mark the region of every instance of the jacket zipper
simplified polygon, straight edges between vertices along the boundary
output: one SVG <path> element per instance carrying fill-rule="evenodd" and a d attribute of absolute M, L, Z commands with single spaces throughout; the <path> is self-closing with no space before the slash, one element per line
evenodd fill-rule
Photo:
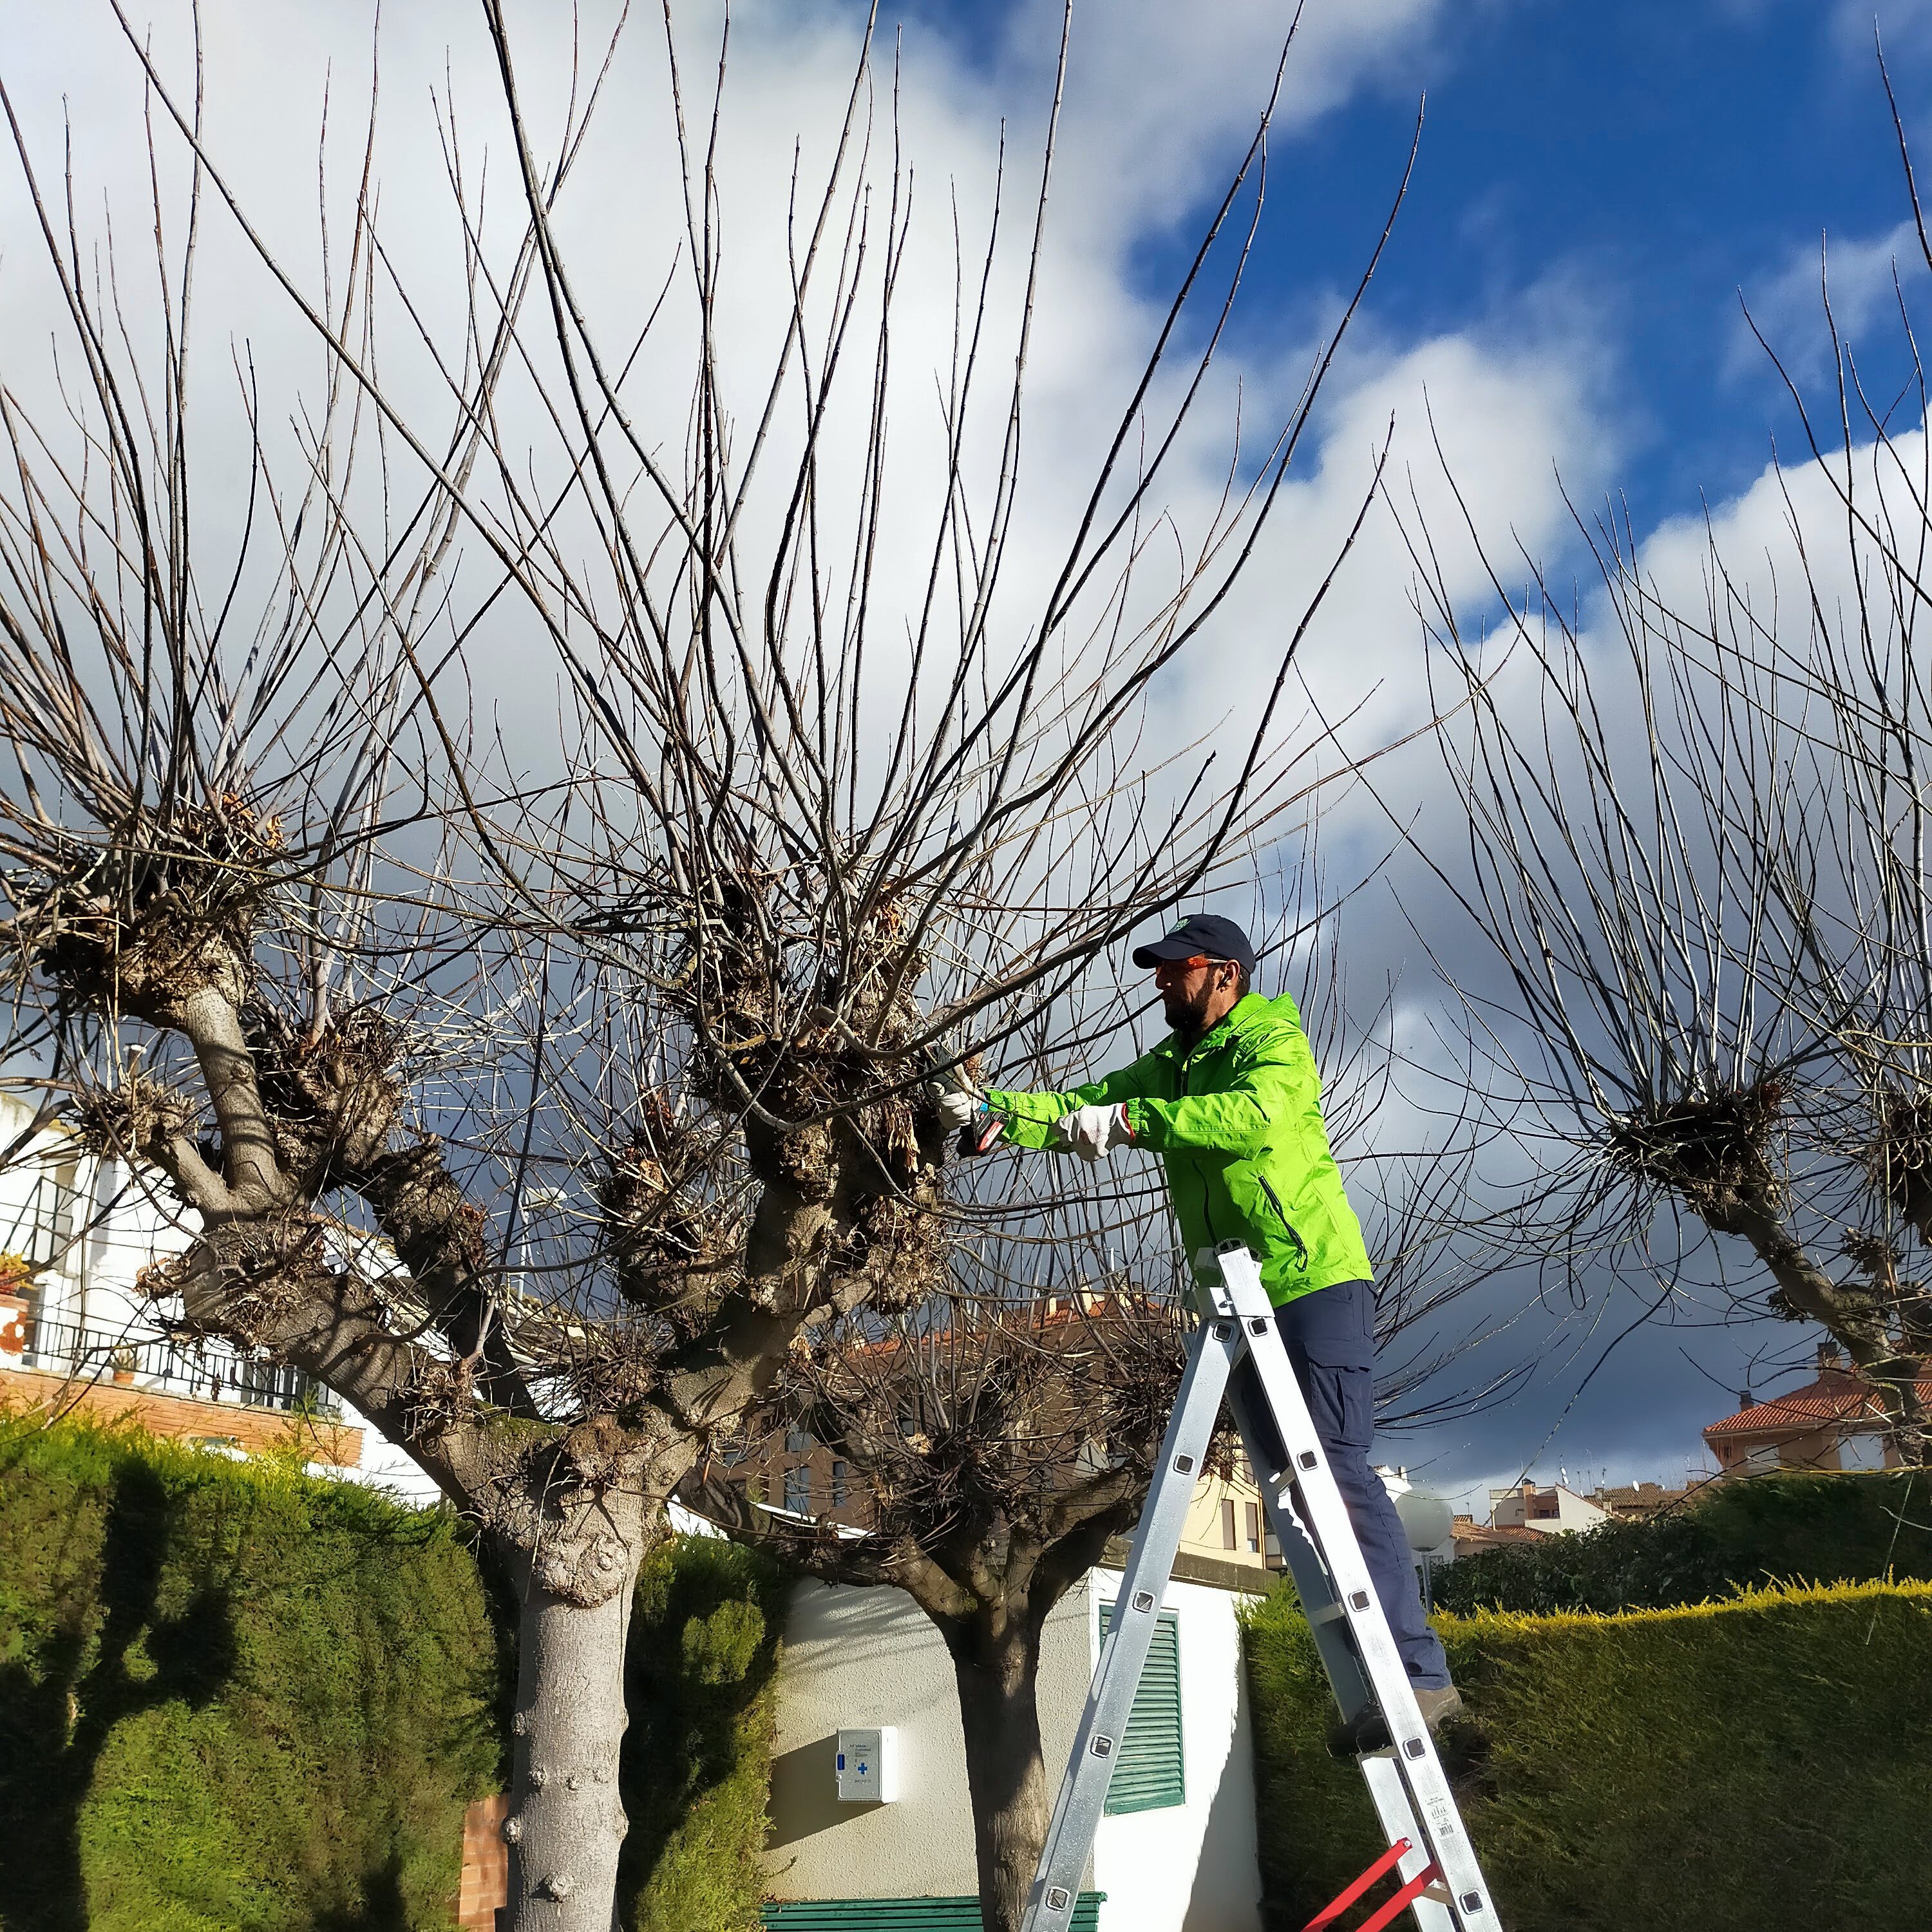
<path fill-rule="evenodd" d="M 1288 1219 L 1275 1191 L 1266 1178 L 1257 1172 L 1256 1178 L 1275 1210 L 1298 1253 L 1301 1268 L 1305 1271 L 1309 1265 L 1308 1252 L 1303 1238 Z"/>
<path fill-rule="evenodd" d="M 1218 1240 L 1213 1226 L 1208 1203 L 1209 1191 L 1196 1162 L 1190 1161 L 1190 1165 L 1194 1166 L 1201 1204 L 1203 1223 L 1208 1234 L 1210 1247 L 1218 1247 Z M 1180 1097 L 1187 1097 L 1189 1075 L 1192 1057 L 1192 1051 L 1180 1063 Z"/>

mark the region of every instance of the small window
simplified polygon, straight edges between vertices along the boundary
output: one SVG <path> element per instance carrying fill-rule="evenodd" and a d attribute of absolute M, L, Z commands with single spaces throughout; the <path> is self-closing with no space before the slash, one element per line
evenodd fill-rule
<path fill-rule="evenodd" d="M 1186 1803 L 1177 1612 L 1159 1612 L 1145 1666 L 1134 1700 L 1104 1808 L 1109 1815 L 1180 1806 Z M 1111 1629 L 1114 1604 L 1100 1606 L 1102 1636 Z"/>
<path fill-rule="evenodd" d="M 808 1466 L 801 1465 L 787 1469 L 784 1480 L 784 1508 L 788 1510 L 802 1514 L 809 1513 L 811 1508 L 811 1472 Z"/>
<path fill-rule="evenodd" d="M 1220 1510 L 1222 1548 L 1233 1551 L 1238 1547 L 1236 1505 L 1233 1498 L 1226 1498 L 1222 1502 Z"/>
<path fill-rule="evenodd" d="M 1754 1447 L 1747 1450 L 1742 1459 L 1742 1466 L 1747 1473 L 1758 1474 L 1776 1470 L 1780 1466 L 1780 1456 L 1778 1444 L 1767 1444 Z"/>
<path fill-rule="evenodd" d="M 1246 1548 L 1250 1553 L 1259 1553 L 1261 1550 L 1261 1510 L 1258 1502 L 1250 1501 L 1245 1504 L 1246 1532 Z"/>
<path fill-rule="evenodd" d="M 831 1463 L 830 1477 L 830 1507 L 835 1510 L 844 1508 L 848 1502 L 848 1475 L 846 1462 L 842 1460 L 835 1460 Z"/>
<path fill-rule="evenodd" d="M 815 1447 L 813 1438 L 807 1430 L 794 1424 L 788 1431 L 785 1444 L 788 1452 L 795 1454 L 808 1454 Z"/>
<path fill-rule="evenodd" d="M 1880 1471 L 1885 1468 L 1886 1438 L 1878 1432 L 1862 1431 L 1848 1434 L 1840 1438 L 1840 1468 L 1845 1471 Z"/>

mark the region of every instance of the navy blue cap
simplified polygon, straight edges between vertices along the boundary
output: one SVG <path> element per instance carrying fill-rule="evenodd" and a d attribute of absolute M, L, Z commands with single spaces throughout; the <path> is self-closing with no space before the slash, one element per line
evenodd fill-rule
<path fill-rule="evenodd" d="M 1256 967 L 1256 955 L 1244 931 L 1230 920 L 1217 915 L 1200 914 L 1186 916 L 1166 938 L 1137 948 L 1132 956 L 1132 963 L 1138 968 L 1150 968 L 1164 962 L 1185 959 L 1198 956 L 1235 962 L 1251 975 Z"/>

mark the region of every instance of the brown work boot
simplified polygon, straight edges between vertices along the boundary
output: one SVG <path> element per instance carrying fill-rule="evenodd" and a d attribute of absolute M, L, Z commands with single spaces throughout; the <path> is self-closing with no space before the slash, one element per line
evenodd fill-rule
<path fill-rule="evenodd" d="M 1458 1689 L 1453 1684 L 1437 1688 L 1415 1688 L 1414 1694 L 1426 1728 L 1432 1735 L 1439 1735 L 1444 1726 L 1462 1716 L 1465 1707 Z"/>

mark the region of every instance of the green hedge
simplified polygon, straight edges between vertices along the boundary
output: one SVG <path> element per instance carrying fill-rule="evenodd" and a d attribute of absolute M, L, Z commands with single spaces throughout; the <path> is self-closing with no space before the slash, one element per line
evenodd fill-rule
<path fill-rule="evenodd" d="M 1720 1604 L 1610 1616 L 1441 1617 L 1437 1622 L 1472 1715 L 1448 1739 L 1444 1754 L 1508 1932 L 1758 1932 L 1774 1925 L 1906 1927 L 1928 1920 L 1923 1824 L 1932 1774 L 1932 1586 L 1868 1584 L 1767 1588 Z M 1298 1928 L 1372 1860 L 1381 1844 L 1360 1772 L 1324 1751 L 1330 1695 L 1306 1623 L 1286 1588 L 1259 1606 L 1248 1622 L 1247 1654 L 1255 1716 L 1259 1825 L 1266 1918 L 1270 1928 Z"/>
<path fill-rule="evenodd" d="M 1692 1503 L 1646 1522 L 1611 1521 L 1586 1532 L 1539 1536 L 1534 1544 L 1481 1552 L 1437 1572 L 1431 1582 L 1436 1607 L 1461 1615 L 1488 1607 L 1532 1614 L 1659 1607 L 1694 1603 L 1772 1582 L 1932 1578 L 1932 1473 L 1914 1471 L 1870 1474 L 1780 1472 L 1712 1484 Z"/>
<path fill-rule="evenodd" d="M 466 1802 L 502 1785 L 515 1668 L 516 1603 L 493 1564 L 479 1565 L 450 1513 L 406 1510 L 357 1486 L 309 1479 L 286 1461 L 231 1462 L 130 1430 L 0 1420 L 0 1929 L 20 1932 L 392 1932 L 448 1926 Z M 646 1562 L 637 1594 L 625 1691 L 632 1714 L 621 1776 L 631 1825 L 620 1880 L 623 1923 L 635 1932 L 742 1932 L 758 1924 L 776 1662 L 788 1578 L 769 1562 L 714 1538 L 671 1539 Z"/>
<path fill-rule="evenodd" d="M 458 1876 L 463 1808 L 496 1773 L 494 1643 L 473 1563 L 446 1513 L 408 1511 L 354 1485 L 314 1481 L 275 1462 L 236 1462 L 116 1429 L 0 1424 L 0 1925 L 16 1932 L 258 1932 L 445 1927 Z"/>
<path fill-rule="evenodd" d="M 764 1841 L 775 1716 L 774 1676 L 790 1576 L 754 1552 L 712 1538 L 674 1538 L 652 1554 L 640 1576 L 627 1654 L 626 1696 L 631 1718 L 622 1755 L 622 1792 L 631 1822 L 620 1876 L 621 1918 L 633 1932 L 756 1932 L 764 1886 L 758 1856 Z"/>
<path fill-rule="evenodd" d="M 449 1925 L 466 1801 L 502 1784 L 516 1654 L 516 1603 L 492 1567 L 480 1568 L 449 1510 L 404 1509 L 350 1483 L 316 1481 L 274 1458 L 238 1463 L 122 1429 L 0 1420 L 0 1928 L 6 1932 L 394 1932 Z M 632 1823 L 622 1870 L 622 1917 L 634 1932 L 740 1932 L 758 1926 L 777 1654 L 788 1580 L 770 1562 L 712 1538 L 671 1538 L 645 1564 L 632 1624 L 622 1791 Z"/>

